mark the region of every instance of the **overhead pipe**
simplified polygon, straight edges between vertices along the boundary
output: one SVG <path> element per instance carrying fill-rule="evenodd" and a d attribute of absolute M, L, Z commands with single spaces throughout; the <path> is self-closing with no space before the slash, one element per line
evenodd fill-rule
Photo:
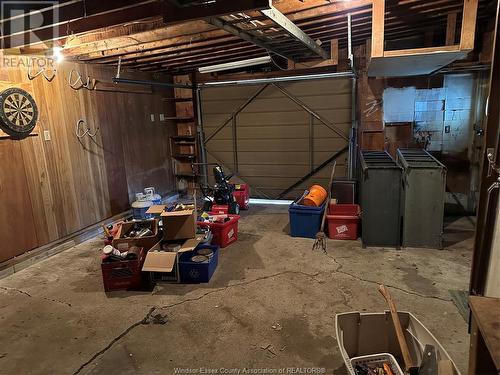
<path fill-rule="evenodd" d="M 275 77 L 254 79 L 221 81 L 207 82 L 198 84 L 198 87 L 209 87 L 229 85 L 244 85 L 267 84 L 281 82 L 293 81 L 306 80 L 321 79 L 336 78 L 350 78 L 354 77 L 354 73 L 349 71 L 348 72 L 325 73 L 306 75 L 291 76 Z"/>

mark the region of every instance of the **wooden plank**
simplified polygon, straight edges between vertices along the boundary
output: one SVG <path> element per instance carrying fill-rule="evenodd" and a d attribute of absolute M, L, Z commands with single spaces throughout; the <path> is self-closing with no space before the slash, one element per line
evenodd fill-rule
<path fill-rule="evenodd" d="M 385 12 L 385 0 L 373 0 L 372 7 L 372 32 L 371 53 L 371 57 L 380 57 L 384 55 L 384 30 L 385 18 L 384 20 Z"/>
<path fill-rule="evenodd" d="M 266 9 L 270 7 L 270 0 L 222 0 L 224 1 L 209 2 L 200 6 L 190 6 L 178 7 L 168 2 L 165 3 L 164 23 L 168 25 L 176 23 L 221 16 L 226 14 L 242 12 L 254 10 Z"/>
<path fill-rule="evenodd" d="M 474 44 L 476 25 L 476 21 L 478 5 L 478 0 L 464 0 L 464 4 L 463 13 L 461 33 L 460 44 L 460 50 L 465 51 L 470 51 L 474 49 Z"/>
<path fill-rule="evenodd" d="M 478 330 L 474 332 L 477 336 L 476 339 L 483 340 L 489 354 L 490 359 L 494 364 L 496 372 L 500 372 L 500 331 L 498 327 L 498 318 L 500 315 L 500 299 L 475 296 L 471 296 L 469 300 L 471 310 L 473 317 L 474 325 Z M 486 363 L 479 363 L 485 361 L 488 357 L 484 351 L 482 352 L 471 352 L 471 361 L 476 354 L 477 356 L 476 369 L 477 370 L 471 373 L 481 373 L 479 370 Z M 482 357 L 484 361 L 480 361 Z"/>
<path fill-rule="evenodd" d="M 455 43 L 456 26 L 457 16 L 457 12 L 453 12 L 448 14 L 447 18 L 446 39 L 446 45 L 454 45 Z"/>
<path fill-rule="evenodd" d="M 22 155 L 19 141 L 5 139 L 0 141 L 0 158 L 5 161 L 9 160 L 14 162 L 5 162 L 0 170 L 0 204 L 2 208 L 0 215 L 1 241 L 2 245 L 0 249 L 0 261 L 3 261 L 23 253 L 28 250 L 38 246 L 38 242 L 35 231 L 27 180 L 25 172 L 22 166 Z"/>

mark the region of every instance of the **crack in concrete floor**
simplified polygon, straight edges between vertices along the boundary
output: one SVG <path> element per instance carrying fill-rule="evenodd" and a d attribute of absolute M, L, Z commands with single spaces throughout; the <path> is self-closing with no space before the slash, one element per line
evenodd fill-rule
<path fill-rule="evenodd" d="M 110 341 L 108 345 L 96 353 L 88 360 L 79 367 L 72 375 L 80 374 L 86 367 L 108 351 L 116 343 L 138 326 L 148 324 L 152 316 L 155 311 L 169 309 L 187 303 L 201 300 L 209 295 L 225 291 L 232 288 L 244 286 L 260 281 L 289 274 L 293 274 L 300 275 L 311 278 L 318 282 L 317 277 L 322 274 L 339 273 L 350 277 L 362 282 L 380 285 L 379 282 L 363 278 L 342 270 L 344 265 L 337 260 L 340 259 L 327 254 L 325 255 L 334 261 L 338 265 L 337 269 L 330 271 L 322 271 L 313 274 L 301 271 L 285 271 L 260 277 L 254 279 L 233 284 L 204 293 L 197 297 L 185 299 L 168 305 L 151 307 L 144 317 L 140 320 L 127 327 L 124 331 Z M 385 284 L 389 288 L 395 289 L 408 294 L 417 296 L 421 298 L 435 299 L 440 301 L 452 303 L 451 299 L 447 299 L 437 296 L 430 296 L 411 291 L 392 285 Z M 349 295 L 339 287 L 339 290 L 342 296 L 342 300 L 338 302 L 353 310 L 353 308 L 349 303 Z M 351 257 L 339 257 L 343 260 Z M 153 295 L 155 294 L 153 290 Z"/>
<path fill-rule="evenodd" d="M 144 324 L 149 324 L 148 322 L 155 311 L 167 309 L 178 306 L 185 303 L 198 301 L 212 294 L 225 291 L 232 288 L 244 286 L 260 281 L 289 274 L 293 274 L 302 275 L 314 279 L 324 272 L 319 272 L 312 274 L 300 271 L 285 271 L 238 283 L 232 284 L 225 287 L 209 291 L 195 298 L 190 298 L 174 303 L 168 305 L 151 307 L 146 315 L 140 320 L 134 323 L 127 328 L 120 334 L 111 340 L 107 346 L 95 354 L 87 361 L 80 366 L 72 375 L 77 375 L 96 359 L 113 347 L 113 345 L 135 328 Z"/>
<path fill-rule="evenodd" d="M 349 272 L 341 270 L 345 266 L 337 260 L 339 259 L 328 254 L 324 254 L 331 259 L 339 266 L 334 272 L 339 273 L 346 275 L 363 282 L 379 285 L 383 283 L 380 282 L 363 278 Z M 448 299 L 438 296 L 426 295 L 416 292 L 412 291 L 393 285 L 388 284 L 384 284 L 387 287 L 404 292 L 405 293 L 423 298 L 441 300 L 439 301 L 449 302 L 453 303 L 452 299 Z M 342 259 L 348 258 L 350 257 L 342 257 Z"/>
<path fill-rule="evenodd" d="M 25 295 L 31 298 L 40 298 L 40 299 L 65 305 L 69 307 L 73 306 L 69 303 L 64 301 L 56 300 L 58 299 L 53 299 L 46 297 L 40 297 L 34 296 L 27 292 L 19 289 L 8 287 L 0 287 L 0 290 L 3 290 L 8 292 L 11 291 L 17 292 L 17 293 Z"/>

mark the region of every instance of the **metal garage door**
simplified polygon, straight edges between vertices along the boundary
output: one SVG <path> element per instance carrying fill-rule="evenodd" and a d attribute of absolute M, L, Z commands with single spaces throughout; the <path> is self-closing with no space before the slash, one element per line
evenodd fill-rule
<path fill-rule="evenodd" d="M 351 92 L 352 82 L 351 78 L 331 78 L 324 79 L 262 84 L 258 85 L 235 85 L 215 87 L 204 87 L 201 92 L 202 121 L 205 137 L 207 161 L 220 163 L 228 171 L 235 173 L 242 180 L 251 186 L 253 197 L 270 198 L 294 198 L 301 194 L 304 189 L 316 182 L 327 187 L 331 163 L 300 184 L 293 186 L 316 168 L 337 154 L 336 177 L 347 176 L 348 141 L 351 125 Z"/>

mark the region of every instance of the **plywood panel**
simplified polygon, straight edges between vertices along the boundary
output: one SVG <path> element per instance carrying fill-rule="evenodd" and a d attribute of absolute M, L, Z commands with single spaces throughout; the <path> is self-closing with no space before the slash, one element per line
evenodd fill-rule
<path fill-rule="evenodd" d="M 4 161 L 0 170 L 0 217 L 1 248 L 0 255 L 0 261 L 2 261 L 24 253 L 27 249 L 31 249 L 39 245 L 34 228 L 34 223 L 28 189 L 28 185 L 24 169 L 22 165 L 22 157 L 21 148 L 19 142 L 7 139 L 0 140 L 0 160 Z M 16 164 L 16 160 L 21 162 Z"/>

